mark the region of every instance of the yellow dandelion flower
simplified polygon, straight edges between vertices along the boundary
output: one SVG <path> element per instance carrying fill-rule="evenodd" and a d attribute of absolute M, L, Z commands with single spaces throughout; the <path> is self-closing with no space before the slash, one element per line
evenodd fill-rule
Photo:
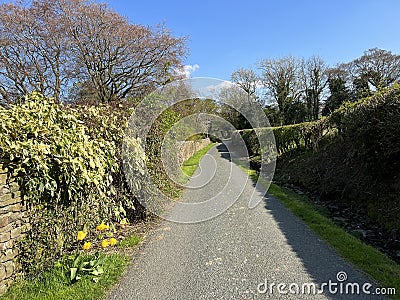
<path fill-rule="evenodd" d="M 97 230 L 102 231 L 106 229 L 109 229 L 109 226 L 105 224 L 104 223 L 103 221 L 101 224 L 96 227 Z"/>
<path fill-rule="evenodd" d="M 104 248 L 108 247 L 110 244 L 110 242 L 106 239 L 101 242 L 101 247 Z"/>
<path fill-rule="evenodd" d="M 89 250 L 91 247 L 91 242 L 85 242 L 82 248 L 84 250 Z"/>
<path fill-rule="evenodd" d="M 114 238 L 110 238 L 109 240 L 109 244 L 112 246 L 116 245 L 117 244 L 117 240 Z"/>
<path fill-rule="evenodd" d="M 83 231 L 78 231 L 77 236 L 77 240 L 81 241 L 82 240 L 86 237 L 87 233 Z"/>

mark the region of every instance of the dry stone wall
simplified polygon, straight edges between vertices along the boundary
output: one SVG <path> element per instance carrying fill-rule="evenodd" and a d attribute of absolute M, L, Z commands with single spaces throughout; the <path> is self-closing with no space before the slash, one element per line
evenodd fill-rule
<path fill-rule="evenodd" d="M 196 152 L 207 146 L 210 142 L 210 138 L 208 138 L 196 141 L 185 141 L 180 143 L 180 145 L 178 153 L 178 159 L 179 165 L 182 165 L 184 161 L 185 161 L 192 156 Z"/>
<path fill-rule="evenodd" d="M 22 201 L 18 183 L 13 179 L 8 179 L 7 170 L 4 166 L 4 162 L 0 162 L 0 263 L 0 295 L 4 293 L 8 288 L 20 271 L 17 261 L 18 252 L 17 245 L 18 241 L 23 237 L 26 226 L 27 228 L 26 211 Z"/>

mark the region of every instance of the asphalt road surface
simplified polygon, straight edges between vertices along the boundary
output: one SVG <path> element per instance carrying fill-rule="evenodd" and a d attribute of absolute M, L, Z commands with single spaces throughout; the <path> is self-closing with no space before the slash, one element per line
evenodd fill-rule
<path fill-rule="evenodd" d="M 331 248 L 310 230 L 303 222 L 293 215 L 276 200 L 259 192 L 261 203 L 253 209 L 248 209 L 248 201 L 255 188 L 242 171 L 230 161 L 226 148 L 220 145 L 211 149 L 203 159 L 189 186 L 195 186 L 198 182 L 201 188 L 186 188 L 182 201 L 186 203 L 199 203 L 216 196 L 219 203 L 231 204 L 238 193 L 243 192 L 229 209 L 215 218 L 192 224 L 163 221 L 158 229 L 154 230 L 120 282 L 110 293 L 107 299 L 160 299 L 164 300 L 173 299 L 185 300 L 200 299 L 385 299 L 381 296 L 364 294 L 362 288 L 371 293 L 375 293 L 375 286 L 368 286 L 372 281 L 345 261 Z M 205 212 L 194 208 L 192 212 L 184 211 L 187 220 Z M 183 211 L 172 208 L 170 212 L 171 216 L 180 215 Z M 314 294 L 314 287 L 325 290 L 322 294 Z M 358 285 L 361 294 L 355 294 Z M 211 207 L 218 213 L 219 207 Z"/>

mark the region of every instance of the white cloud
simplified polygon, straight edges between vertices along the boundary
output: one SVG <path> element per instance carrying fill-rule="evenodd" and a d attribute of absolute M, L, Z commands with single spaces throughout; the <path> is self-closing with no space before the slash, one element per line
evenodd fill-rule
<path fill-rule="evenodd" d="M 234 85 L 229 81 L 223 81 L 215 85 L 209 85 L 205 88 L 208 89 L 210 91 L 217 91 L 219 92 L 220 90 L 232 87 Z"/>
<path fill-rule="evenodd" d="M 195 65 L 186 65 L 179 69 L 175 70 L 176 74 L 179 75 L 184 76 L 184 78 L 190 78 L 192 73 L 199 69 L 201 67 L 197 64 L 193 64 Z"/>

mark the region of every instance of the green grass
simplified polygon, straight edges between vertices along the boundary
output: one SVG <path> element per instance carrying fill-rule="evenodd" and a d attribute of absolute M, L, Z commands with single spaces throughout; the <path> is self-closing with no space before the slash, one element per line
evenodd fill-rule
<path fill-rule="evenodd" d="M 104 258 L 103 265 L 104 273 L 100 276 L 97 284 L 93 280 L 93 276 L 86 276 L 71 285 L 70 282 L 61 268 L 55 267 L 44 273 L 40 277 L 36 278 L 23 279 L 13 285 L 0 300 L 36 300 L 93 300 L 102 298 L 111 287 L 118 281 L 128 265 L 132 257 L 122 253 L 123 249 L 132 248 L 139 244 L 144 239 L 134 234 L 120 241 L 117 245 L 121 253 L 116 253 L 110 254 L 106 253 L 102 254 Z"/>
<path fill-rule="evenodd" d="M 126 248 L 133 247 L 140 243 L 142 240 L 142 238 L 136 235 L 131 235 L 118 243 L 117 246 L 121 248 Z"/>
<path fill-rule="evenodd" d="M 68 278 L 66 278 L 61 269 L 55 267 L 41 276 L 37 278 L 29 280 L 22 280 L 13 285 L 7 293 L 0 298 L 3 300 L 54 300 L 91 300 L 98 299 L 104 296 L 109 288 L 119 279 L 129 263 L 130 257 L 118 253 L 116 254 L 105 254 L 105 258 L 103 264 L 104 272 L 99 278 L 97 283 L 93 282 L 92 277 L 84 277 L 73 284 L 69 284 Z"/>
<path fill-rule="evenodd" d="M 377 282 L 381 287 L 392 288 L 396 288 L 397 295 L 391 296 L 394 299 L 400 299 L 400 265 L 381 252 L 371 246 L 367 245 L 338 226 L 326 216 L 326 210 L 314 204 L 304 195 L 300 195 L 288 189 L 277 186 L 279 185 L 271 184 L 267 192 L 277 199 L 294 214 L 302 219 L 310 228 L 330 245 L 345 259 L 364 272 Z M 242 166 L 238 166 L 247 173 L 252 180 L 257 181 L 258 176 L 255 170 L 247 170 Z"/>
<path fill-rule="evenodd" d="M 210 143 L 210 144 L 195 153 L 194 154 L 194 155 L 184 162 L 181 168 L 184 175 L 184 178 L 182 178 L 183 182 L 187 182 L 197 169 L 201 159 L 212 147 L 216 145 L 216 143 Z"/>

